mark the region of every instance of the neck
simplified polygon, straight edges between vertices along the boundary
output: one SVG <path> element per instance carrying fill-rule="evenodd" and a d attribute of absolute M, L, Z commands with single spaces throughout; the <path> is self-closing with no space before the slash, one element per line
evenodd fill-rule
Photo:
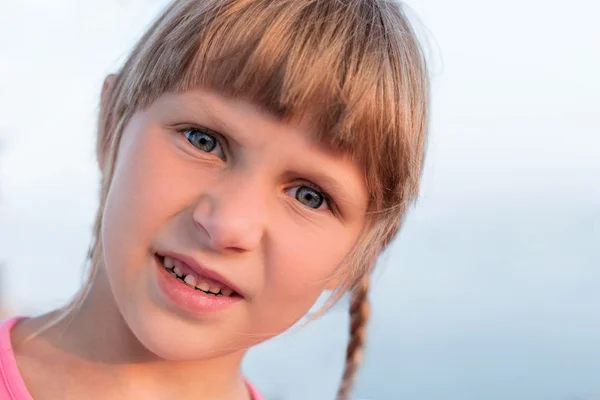
<path fill-rule="evenodd" d="M 142 345 L 129 328 L 118 309 L 103 268 L 99 268 L 89 292 L 81 306 L 72 310 L 54 326 L 41 334 L 37 340 L 43 341 L 69 360 L 69 364 L 103 372 L 102 376 L 113 377 L 110 383 L 111 387 L 119 386 L 128 393 L 128 398 L 150 398 L 141 393 L 152 393 L 152 398 L 173 398 L 174 393 L 179 394 L 177 398 L 196 397 L 201 393 L 208 398 L 248 398 L 247 389 L 240 374 L 241 362 L 245 352 L 231 354 L 223 357 L 195 362 L 181 362 L 164 360 L 152 353 Z M 56 316 L 56 312 L 41 318 L 47 321 Z"/>

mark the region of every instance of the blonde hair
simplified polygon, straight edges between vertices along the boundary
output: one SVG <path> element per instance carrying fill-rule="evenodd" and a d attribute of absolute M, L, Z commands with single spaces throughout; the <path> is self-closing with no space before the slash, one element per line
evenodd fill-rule
<path fill-rule="evenodd" d="M 344 264 L 342 282 L 331 298 L 336 302 L 344 293 L 351 292 L 350 335 L 344 374 L 337 399 L 344 400 L 349 397 L 365 340 L 365 328 L 369 312 L 367 299 L 369 276 L 378 256 L 399 230 L 408 207 L 417 197 L 425 150 L 428 107 L 428 74 L 422 50 L 401 6 L 390 0 L 176 0 L 168 7 L 137 44 L 116 77 L 109 91 L 99 119 L 97 149 L 102 172 L 101 198 L 95 224 L 88 281 L 62 315 L 79 306 L 87 294 L 101 260 L 102 246 L 100 235 L 105 202 L 111 182 L 122 132 L 133 114 L 146 107 L 166 92 L 180 92 L 196 87 L 204 87 L 228 96 L 250 100 L 285 121 L 310 116 L 318 139 L 357 160 L 363 168 L 369 195 L 368 226 Z"/>

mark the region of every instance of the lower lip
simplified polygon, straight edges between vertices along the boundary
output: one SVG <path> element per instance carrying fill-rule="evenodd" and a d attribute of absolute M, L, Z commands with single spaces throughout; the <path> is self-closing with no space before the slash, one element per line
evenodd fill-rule
<path fill-rule="evenodd" d="M 236 296 L 218 296 L 207 294 L 199 290 L 194 289 L 170 275 L 156 256 L 154 258 L 157 265 L 157 277 L 158 285 L 165 296 L 176 305 L 189 312 L 197 314 L 205 314 L 218 312 L 226 309 L 241 301 L 243 298 Z"/>

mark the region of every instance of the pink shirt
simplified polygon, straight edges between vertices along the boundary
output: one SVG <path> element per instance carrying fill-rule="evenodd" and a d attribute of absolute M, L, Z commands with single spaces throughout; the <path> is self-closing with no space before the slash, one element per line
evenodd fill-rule
<path fill-rule="evenodd" d="M 21 318 L 15 318 L 5 321 L 0 321 L 0 400 L 33 400 L 26 387 L 18 369 L 12 347 L 10 335 L 10 330 Z M 253 400 L 265 400 L 250 383 L 247 383 L 249 389 Z"/>

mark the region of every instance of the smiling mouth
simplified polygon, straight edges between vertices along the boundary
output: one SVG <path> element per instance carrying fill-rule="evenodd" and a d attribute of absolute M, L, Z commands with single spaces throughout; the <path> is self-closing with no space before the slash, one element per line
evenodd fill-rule
<path fill-rule="evenodd" d="M 203 277 L 192 271 L 179 261 L 173 258 L 156 254 L 156 256 L 163 268 L 168 272 L 170 276 L 192 289 L 194 289 L 205 294 L 217 297 L 243 297 L 224 284 L 208 278 Z"/>

